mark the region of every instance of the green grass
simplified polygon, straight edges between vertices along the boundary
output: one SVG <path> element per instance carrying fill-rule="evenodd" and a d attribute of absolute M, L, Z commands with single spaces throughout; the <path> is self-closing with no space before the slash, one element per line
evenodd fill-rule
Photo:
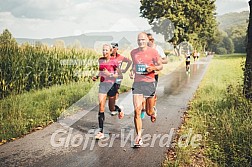
<path fill-rule="evenodd" d="M 168 56 L 167 59 L 168 59 L 168 63 L 163 65 L 163 69 L 160 73 L 162 77 L 162 75 L 167 75 L 169 73 L 173 71 L 182 64 L 183 65 L 184 65 L 184 61 L 186 61 L 182 58 L 177 56 Z"/>
<path fill-rule="evenodd" d="M 1 132 L 0 137 L 0 141 L 4 142 L 9 140 L 12 138 L 16 138 L 28 133 L 37 127 L 43 127 L 57 120 L 57 119 L 64 110 L 65 112 L 67 108 L 77 101 L 87 93 L 93 84 L 94 83 L 87 83 L 79 82 L 66 85 L 58 86 L 54 86 L 50 88 L 37 91 L 32 91 L 19 95 L 14 96 L 10 96 L 0 101 L 0 130 Z"/>
<path fill-rule="evenodd" d="M 216 56 L 211 62 L 207 72 L 196 93 L 194 99 L 190 102 L 188 110 L 185 116 L 185 122 L 182 126 L 177 136 L 177 138 L 184 134 L 188 134 L 190 128 L 193 129 L 193 134 L 199 134 L 203 137 L 198 147 L 194 148 L 190 145 L 187 147 L 180 147 L 176 142 L 176 146 L 168 151 L 176 154 L 176 157 L 169 155 L 164 163 L 164 166 L 241 166 L 247 167 L 251 166 L 252 160 L 252 141 L 251 137 L 252 121 L 252 103 L 244 98 L 242 92 L 243 74 L 242 67 L 244 66 L 245 56 L 236 54 L 237 55 L 220 56 Z"/>

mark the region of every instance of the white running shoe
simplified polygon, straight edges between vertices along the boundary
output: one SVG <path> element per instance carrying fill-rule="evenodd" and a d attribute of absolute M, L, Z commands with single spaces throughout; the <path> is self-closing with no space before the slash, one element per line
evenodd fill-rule
<path fill-rule="evenodd" d="M 140 146 L 144 144 L 143 143 L 142 138 L 141 138 L 138 136 L 137 135 L 134 145 L 134 147 L 137 148 L 142 147 Z"/>
<path fill-rule="evenodd" d="M 104 138 L 104 136 L 105 138 L 104 133 L 100 132 L 98 132 L 95 137 L 96 140 L 99 140 Z"/>
<path fill-rule="evenodd" d="M 111 111 L 110 115 L 111 113 L 111 116 L 114 116 L 118 114 L 118 112 L 116 111 Z"/>

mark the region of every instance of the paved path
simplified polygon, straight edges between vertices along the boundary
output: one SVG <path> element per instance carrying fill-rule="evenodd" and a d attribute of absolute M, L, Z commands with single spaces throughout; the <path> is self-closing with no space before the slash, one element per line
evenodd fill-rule
<path fill-rule="evenodd" d="M 0 166 L 52 166 L 71 167 L 76 166 L 80 167 L 117 166 L 128 166 L 132 167 L 145 166 L 160 166 L 165 159 L 167 149 L 177 129 L 180 125 L 182 116 L 187 106 L 188 102 L 193 96 L 206 70 L 207 65 L 211 58 L 203 58 L 199 61 L 191 64 L 191 73 L 187 74 L 184 66 L 167 75 L 162 76 L 160 80 L 157 92 L 158 96 L 157 107 L 158 111 L 158 115 L 156 123 L 151 123 L 150 119 L 147 115 L 143 120 L 144 147 L 137 149 L 132 149 L 133 139 L 133 133 L 134 128 L 133 117 L 132 95 L 129 93 L 121 94 L 119 103 L 124 106 L 126 114 L 124 120 L 118 120 L 117 117 L 111 117 L 108 112 L 105 115 L 105 132 L 107 137 L 103 140 L 98 142 L 93 139 L 94 132 L 97 127 L 97 107 L 88 112 L 80 112 L 76 114 L 68 119 L 62 120 L 49 126 L 42 130 L 37 131 L 15 141 L 0 146 Z M 66 126 L 61 126 L 65 123 Z"/>

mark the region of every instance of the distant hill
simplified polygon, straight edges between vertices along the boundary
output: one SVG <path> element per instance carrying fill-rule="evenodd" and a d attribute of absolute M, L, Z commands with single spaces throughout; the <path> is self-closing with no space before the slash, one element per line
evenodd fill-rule
<path fill-rule="evenodd" d="M 120 32 L 98 32 L 86 33 L 81 35 L 75 36 L 71 36 L 55 38 L 36 39 L 20 38 L 16 38 L 17 42 L 20 44 L 27 42 L 31 44 L 35 44 L 35 42 L 40 42 L 46 44 L 50 46 L 56 43 L 54 42 L 58 40 L 63 40 L 66 46 L 68 46 L 73 45 L 77 40 L 81 45 L 82 47 L 87 48 L 96 48 L 96 44 L 99 48 L 100 47 L 99 43 L 105 43 L 118 42 L 121 49 L 131 48 L 137 46 L 137 42 L 136 38 L 139 31 L 124 31 Z M 235 13 L 230 13 L 218 16 L 217 15 L 217 20 L 219 23 L 219 28 L 223 30 L 225 30 L 233 26 L 238 25 L 244 26 L 248 24 L 247 21 L 249 18 L 249 11 L 243 11 L 245 12 Z M 165 47 L 170 48 L 170 46 L 163 46 Z M 148 32 L 151 30 L 144 30 Z M 155 35 L 155 37 L 157 37 L 158 38 L 159 37 Z M 160 40 L 162 44 L 162 42 L 164 41 Z M 159 40 L 155 40 L 158 41 L 159 43 Z"/>
<path fill-rule="evenodd" d="M 123 31 L 119 32 L 96 32 L 88 33 L 76 36 L 72 36 L 55 38 L 36 39 L 20 38 L 16 38 L 16 41 L 20 44 L 27 42 L 31 44 L 35 44 L 36 42 L 40 42 L 47 45 L 51 46 L 58 40 L 63 40 L 65 44 L 65 46 L 69 46 L 73 45 L 77 41 L 80 43 L 83 48 L 100 49 L 102 44 L 106 43 L 117 42 L 119 45 L 119 50 L 132 49 L 136 47 L 137 47 L 137 36 L 140 31 Z M 170 44 L 164 42 L 163 36 L 161 35 L 153 34 L 155 37 L 157 43 L 163 47 L 163 49 L 170 50 L 173 48 Z M 146 32 L 150 32 L 150 30 L 145 30 Z"/>
<path fill-rule="evenodd" d="M 54 44 L 56 40 L 63 40 L 66 46 L 73 45 L 76 41 L 80 42 L 81 46 L 85 48 L 94 48 L 97 44 L 101 43 L 105 43 L 118 42 L 120 48 L 126 48 L 129 46 L 138 44 L 137 43 L 137 37 L 138 31 L 124 31 L 122 32 L 98 32 L 88 33 L 76 36 L 72 36 L 55 38 L 36 39 L 20 38 L 16 38 L 16 41 L 20 44 L 27 42 L 31 44 L 35 44 L 36 42 L 40 42 L 46 44 L 50 46 Z"/>
<path fill-rule="evenodd" d="M 225 30 L 233 26 L 244 26 L 248 24 L 247 22 L 249 18 L 249 11 L 245 11 L 238 13 L 239 12 L 234 12 L 225 14 L 223 15 L 217 16 L 217 20 L 219 23 L 219 27 L 221 30 Z"/>
<path fill-rule="evenodd" d="M 111 40 L 112 38 L 108 36 L 87 36 L 83 34 L 84 35 L 75 36 L 61 37 L 57 38 L 53 38 L 37 39 L 20 38 L 16 38 L 16 41 L 20 44 L 27 42 L 31 44 L 35 44 L 36 42 L 40 42 L 46 44 L 50 46 L 54 44 L 54 42 L 58 40 L 62 40 L 64 41 L 66 46 L 73 44 L 77 39 L 83 46 L 84 47 L 88 47 L 86 48 L 92 47 L 95 42 L 95 41 L 100 40 L 105 40 L 103 41 Z"/>

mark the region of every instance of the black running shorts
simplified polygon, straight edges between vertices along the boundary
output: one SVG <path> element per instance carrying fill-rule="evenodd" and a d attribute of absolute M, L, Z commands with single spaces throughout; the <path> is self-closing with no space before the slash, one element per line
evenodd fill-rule
<path fill-rule="evenodd" d="M 116 83 L 102 82 L 99 84 L 99 93 L 106 94 L 111 97 L 116 95 L 117 91 L 117 87 Z"/>

